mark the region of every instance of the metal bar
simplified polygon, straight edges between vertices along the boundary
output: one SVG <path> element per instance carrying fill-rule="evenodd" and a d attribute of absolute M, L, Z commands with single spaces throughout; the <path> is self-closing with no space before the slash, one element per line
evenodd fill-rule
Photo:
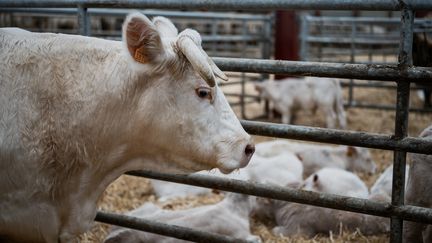
<path fill-rule="evenodd" d="M 353 22 L 351 25 L 351 34 L 350 53 L 350 63 L 355 63 L 355 44 L 354 40 L 356 39 L 357 25 Z M 349 82 L 348 102 L 348 105 L 351 106 L 353 105 L 354 92 L 353 85 L 354 82 L 353 79 L 350 79 Z"/>
<path fill-rule="evenodd" d="M 265 41 L 265 38 L 261 37 L 263 36 L 245 35 L 241 35 L 243 36 L 237 35 L 226 35 L 222 36 L 214 35 L 203 35 L 202 37 L 202 41 L 212 42 L 227 41 L 237 42 L 242 41 L 244 42 L 249 41 L 261 41 L 259 42 Z"/>
<path fill-rule="evenodd" d="M 258 99 L 256 100 L 260 99 L 260 96 L 256 95 L 244 94 L 246 95 L 243 95 L 245 98 L 249 98 Z M 240 94 L 236 93 L 224 92 L 224 95 L 227 96 L 236 96 L 238 97 L 242 95 Z"/>
<path fill-rule="evenodd" d="M 224 0 L 213 1 L 203 0 L 130 0 L 126 1 L 116 0 L 64 0 L 60 1 L 56 0 L 1 0 L 0 7 L 75 7 L 81 4 L 86 7 L 96 7 L 101 8 L 105 7 L 118 8 L 150 8 L 169 9 L 208 10 L 212 9 L 216 10 L 231 10 L 235 9 L 248 10 L 290 10 L 294 9 L 315 10 L 350 10 L 354 9 L 359 10 L 386 11 L 394 11 L 401 10 L 403 6 L 402 1 L 388 0 L 355 0 L 345 1 L 323 0 L 311 0 L 307 1 L 301 0 L 290 0 L 292 1 L 280 0 L 265 1 L 259 0 L 244 0 L 240 1 Z M 415 0 L 406 4 L 413 10 L 432 10 L 432 2 L 429 0 Z"/>
<path fill-rule="evenodd" d="M 78 8 L 77 14 L 78 20 L 78 25 L 79 31 L 78 33 L 85 36 L 89 36 L 90 35 L 89 26 L 89 19 L 87 11 L 87 8 L 82 6 L 83 5 L 79 5 Z"/>
<path fill-rule="evenodd" d="M 292 202 L 336 209 L 379 216 L 388 217 L 392 215 L 396 215 L 407 220 L 432 224 L 432 209 L 412 206 L 393 206 L 388 203 L 380 203 L 365 199 L 349 197 L 344 196 L 292 189 L 287 187 L 250 182 L 213 176 L 194 174 L 168 174 L 151 171 L 132 171 L 125 174 L 136 176 L 179 183 L 228 191 Z"/>
<path fill-rule="evenodd" d="M 377 83 L 361 83 L 355 82 L 351 85 L 354 87 L 371 88 L 379 88 L 392 89 L 396 89 L 397 87 L 398 86 L 393 84 L 387 83 L 381 83 L 383 82 Z M 345 82 L 343 81 L 340 83 L 342 87 L 349 87 L 351 84 L 349 82 Z M 411 87 L 411 89 L 420 89 L 422 88 L 416 87 Z"/>
<path fill-rule="evenodd" d="M 310 22 L 316 22 L 320 24 L 349 24 L 353 22 L 360 23 L 365 23 L 384 24 L 397 25 L 399 26 L 401 22 L 401 18 L 392 17 L 394 18 L 382 17 L 340 17 L 326 16 L 322 16 L 306 15 L 306 20 Z M 415 19 L 415 24 L 424 23 L 430 23 L 431 21 L 432 20 L 424 19 Z"/>
<path fill-rule="evenodd" d="M 129 216 L 104 212 L 99 211 L 96 216 L 94 220 L 105 223 L 124 227 L 148 232 L 167 236 L 172 237 L 179 239 L 187 240 L 197 242 L 213 242 L 217 243 L 230 242 L 234 243 L 239 242 L 245 243 L 248 242 L 247 240 L 234 238 L 218 234 L 196 230 L 181 226 L 167 224 L 145 219 Z"/>
<path fill-rule="evenodd" d="M 352 43 L 360 45 L 395 45 L 399 43 L 397 40 L 392 40 L 391 37 L 387 36 L 384 38 L 373 37 L 371 34 L 369 39 L 366 35 L 365 37 L 361 38 L 357 36 L 356 40 L 351 38 L 352 37 L 346 37 L 338 36 L 340 37 L 333 36 L 335 37 L 321 36 L 309 36 L 305 38 L 305 42 L 318 43 L 339 44 L 350 44 Z"/>
<path fill-rule="evenodd" d="M 354 82 L 353 87 L 373 88 L 378 88 L 393 89 L 397 89 L 397 85 L 392 84 L 388 83 L 381 83 L 383 82 L 377 83 L 362 83 Z M 414 86 L 410 86 L 410 89 L 411 91 L 416 90 L 420 90 L 424 89 L 422 87 Z M 349 87 L 349 82 L 343 82 L 342 80 L 341 85 L 343 87 Z"/>
<path fill-rule="evenodd" d="M 244 96 L 246 91 L 245 87 L 246 79 L 246 75 L 245 73 L 241 73 L 241 92 L 240 101 L 239 101 L 241 105 L 240 106 L 241 119 L 246 119 L 245 102 L 245 96 Z M 246 52 L 247 44 L 244 40 L 241 44 L 241 54 L 244 58 L 246 56 Z M 247 30 L 246 21 L 243 20 L 241 23 L 242 27 L 242 35 L 245 36 L 247 35 Z"/>
<path fill-rule="evenodd" d="M 225 71 L 247 72 L 254 73 L 266 73 L 281 74 L 299 76 L 311 76 L 360 79 L 369 80 L 394 81 L 419 81 L 432 82 L 432 68 L 422 67 L 414 67 L 406 68 L 402 73 L 397 65 L 358 64 L 339 63 L 319 62 L 286 61 L 278 60 L 265 60 L 255 59 L 233 58 L 225 58 L 215 57 L 213 59 L 220 68 Z"/>
<path fill-rule="evenodd" d="M 308 52 L 309 52 L 308 48 L 308 44 L 306 40 L 307 37 L 309 32 L 309 22 L 306 21 L 306 14 L 302 14 L 300 17 L 301 22 L 300 23 L 300 60 L 303 61 L 307 61 L 308 59 Z"/>
<path fill-rule="evenodd" d="M 344 104 L 345 106 L 353 108 L 375 109 L 383 110 L 392 111 L 396 110 L 396 106 L 388 105 L 382 105 L 376 104 L 378 105 L 372 104 L 367 104 L 355 102 L 354 102 L 350 105 L 348 104 Z M 409 111 L 412 112 L 427 113 L 431 113 L 432 111 L 432 109 L 430 108 L 409 108 Z"/>
<path fill-rule="evenodd" d="M 270 18 L 264 21 L 262 37 L 265 39 L 262 43 L 261 54 L 261 58 L 264 59 L 270 59 L 271 57 L 273 45 L 272 44 L 272 30 L 274 19 L 274 12 L 269 15 L 271 17 Z M 267 74 L 261 74 L 261 80 L 269 79 L 269 75 Z"/>
<path fill-rule="evenodd" d="M 409 100 L 409 90 L 410 82 L 399 82 L 397 90 L 397 106 L 396 110 L 395 133 L 395 139 L 402 139 L 407 136 L 408 118 L 409 110 L 408 112 Z M 397 206 L 404 205 L 404 191 L 405 179 L 406 157 L 407 152 L 401 151 L 394 151 L 393 173 L 392 190 L 392 204 Z M 390 242 L 396 243 L 397 242 L 402 242 L 402 238 L 403 220 L 398 217 L 391 217 L 391 227 Z"/>
<path fill-rule="evenodd" d="M 210 13 L 206 12 L 185 12 L 177 11 L 155 10 L 143 10 L 142 13 L 149 16 L 162 16 L 174 18 L 179 18 L 198 19 L 202 18 L 211 19 L 234 20 L 244 19 L 245 20 L 267 20 L 272 18 L 267 14 L 259 14 L 259 13 L 252 15 L 253 14 L 237 13 L 220 13 L 214 12 Z M 76 8 L 33 8 L 1 8 L 0 12 L 25 13 L 55 14 L 63 14 L 74 15 L 78 12 Z M 94 16 L 106 16 L 106 15 L 123 17 L 132 11 L 129 9 L 100 9 L 90 8 L 88 10 L 88 14 Z"/>
<path fill-rule="evenodd" d="M 398 59 L 401 71 L 412 65 L 412 52 L 413 32 L 414 12 L 407 7 L 402 10 L 401 15 L 400 46 Z M 409 108 L 410 82 L 399 82 L 397 86 L 397 105 L 395 121 L 395 139 L 400 140 L 407 136 Z M 406 151 L 394 151 L 394 159 L 392 189 L 392 205 L 396 206 L 400 206 L 404 204 L 405 167 L 406 167 Z M 390 225 L 391 229 L 390 242 L 397 243 L 401 243 L 403 235 L 403 220 L 399 217 L 392 215 Z"/>
<path fill-rule="evenodd" d="M 255 100 L 245 100 L 243 104 L 243 105 L 246 105 L 255 103 L 258 102 L 254 99 Z M 231 107 L 237 106 L 241 106 L 242 104 L 241 102 L 236 102 L 234 103 L 229 103 Z"/>
<path fill-rule="evenodd" d="M 372 133 L 348 131 L 344 130 L 330 129 L 291 125 L 252 121 L 241 120 L 241 124 L 248 133 L 256 135 L 292 139 L 336 144 L 356 146 L 389 150 L 396 150 L 408 152 L 428 154 L 432 154 L 432 141 L 423 138 L 409 137 L 401 139 L 396 139 L 391 135 L 387 135 Z"/>

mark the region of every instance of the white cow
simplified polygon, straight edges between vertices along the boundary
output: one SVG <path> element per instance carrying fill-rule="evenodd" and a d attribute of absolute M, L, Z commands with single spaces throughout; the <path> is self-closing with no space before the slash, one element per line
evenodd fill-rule
<path fill-rule="evenodd" d="M 303 189 L 311 191 L 328 193 L 347 196 L 363 198 L 368 198 L 369 194 L 368 188 L 362 180 L 356 175 L 350 172 L 341 169 L 335 168 L 323 168 L 310 176 L 304 181 Z"/>
<path fill-rule="evenodd" d="M 289 78 L 282 80 L 273 81 L 269 80 L 258 83 L 255 83 L 255 89 L 259 92 L 261 97 L 272 102 L 274 107 L 282 116 L 282 122 L 286 124 L 290 124 L 293 116 L 295 115 L 298 110 L 302 110 L 311 111 L 314 115 L 318 109 L 325 114 L 327 127 L 331 128 L 335 128 L 337 122 L 340 128 L 346 128 L 346 117 L 343 105 L 343 94 L 338 80 L 327 78 L 307 77 L 302 79 L 296 78 Z"/>
<path fill-rule="evenodd" d="M 410 169 L 405 200 L 405 204 L 410 205 L 429 208 L 432 208 L 432 180 L 431 176 L 432 172 L 432 154 L 410 154 L 412 164 Z M 407 243 L 414 242 L 423 242 L 425 243 L 432 242 L 432 229 L 430 225 L 408 221 L 404 221 L 404 227 L 403 242 Z M 432 125 L 421 132 L 420 137 L 432 141 Z"/>
<path fill-rule="evenodd" d="M 393 165 L 388 166 L 385 170 L 379 177 L 371 188 L 371 194 L 383 194 L 391 198 L 392 194 L 392 187 L 393 169 Z M 408 179 L 409 171 L 409 165 L 406 165 L 406 174 L 405 187 L 406 189 Z"/>
<path fill-rule="evenodd" d="M 192 172 L 216 167 L 225 173 L 246 166 L 254 150 L 251 138 L 244 130 L 217 85 L 216 77 L 227 79 L 202 49 L 200 36 L 196 31 L 188 29 L 179 34 L 173 24 L 165 18 L 155 18 L 152 22 L 142 14 L 132 13 L 126 19 L 123 26 L 123 42 L 71 35 L 27 32 L 23 30 L 6 28 L 0 31 L 0 236 L 11 240 L 33 242 L 69 242 L 90 228 L 96 213 L 96 202 L 109 183 L 127 171 L 141 169 L 169 172 Z"/>
<path fill-rule="evenodd" d="M 249 217 L 251 208 L 249 202 L 249 198 L 247 195 L 232 193 L 228 193 L 224 199 L 220 203 L 182 210 L 164 210 L 151 203 L 147 203 L 135 210 L 127 214 L 136 217 L 159 221 L 164 223 L 191 228 L 207 232 L 211 232 L 248 240 L 252 242 L 261 242 L 260 238 L 251 234 L 250 230 Z M 184 241 L 150 233 L 117 227 L 115 227 L 105 239 L 104 243 L 128 243 L 143 242 L 156 243 L 185 242 Z"/>
<path fill-rule="evenodd" d="M 258 155 L 264 157 L 271 157 L 288 151 L 293 152 L 301 159 L 304 167 L 304 176 L 306 177 L 324 167 L 330 167 L 339 168 L 354 172 L 365 172 L 371 174 L 375 173 L 376 165 L 372 158 L 368 149 L 359 147 L 347 146 L 334 146 L 313 144 L 301 143 L 284 140 L 277 140 L 265 142 L 257 144 L 255 156 Z"/>

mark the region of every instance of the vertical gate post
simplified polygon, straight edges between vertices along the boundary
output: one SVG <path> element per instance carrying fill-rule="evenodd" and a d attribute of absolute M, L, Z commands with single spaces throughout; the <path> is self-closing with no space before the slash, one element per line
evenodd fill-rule
<path fill-rule="evenodd" d="M 78 27 L 79 29 L 78 34 L 85 36 L 89 36 L 90 35 L 90 31 L 89 24 L 90 24 L 87 8 L 82 5 L 78 5 L 78 10 L 77 14 L 78 20 Z"/>
<path fill-rule="evenodd" d="M 399 67 L 402 73 L 408 67 L 412 65 L 412 48 L 413 32 L 414 12 L 405 7 L 401 11 L 401 20 L 400 43 L 398 61 L 399 59 Z M 397 102 L 395 124 L 395 138 L 401 139 L 407 136 L 409 108 L 410 81 L 399 81 L 397 84 Z M 395 151 L 394 154 L 393 180 L 392 193 L 392 204 L 398 206 L 404 204 L 404 195 L 405 175 L 406 157 L 407 153 L 402 151 Z M 398 243 L 402 242 L 403 222 L 400 218 L 395 217 L 391 217 L 391 229 L 390 242 L 394 243 L 398 242 Z"/>

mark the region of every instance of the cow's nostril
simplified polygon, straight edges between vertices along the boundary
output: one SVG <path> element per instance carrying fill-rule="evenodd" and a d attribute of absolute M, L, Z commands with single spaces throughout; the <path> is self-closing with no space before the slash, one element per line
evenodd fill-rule
<path fill-rule="evenodd" d="M 245 149 L 245 152 L 246 156 L 251 157 L 255 151 L 255 147 L 254 144 L 248 144 Z"/>

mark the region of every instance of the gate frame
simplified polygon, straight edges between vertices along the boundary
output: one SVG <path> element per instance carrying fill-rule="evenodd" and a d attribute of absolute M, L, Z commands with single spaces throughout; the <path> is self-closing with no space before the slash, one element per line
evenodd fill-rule
<path fill-rule="evenodd" d="M 175 9 L 206 9 L 231 10 L 235 9 L 252 10 L 299 9 L 320 10 L 384 10 L 401 11 L 401 24 L 399 58 L 399 65 L 370 65 L 358 64 L 314 63 L 279 61 L 247 60 L 234 58 L 219 58 L 214 60 L 224 70 L 250 72 L 275 73 L 294 75 L 312 75 L 328 77 L 347 77 L 372 80 L 397 81 L 397 104 L 394 135 L 390 136 L 378 134 L 338 130 L 246 121 L 241 123 L 250 134 L 342 144 L 394 150 L 394 166 L 391 204 L 373 202 L 369 200 L 297 190 L 229 179 L 211 178 L 211 176 L 158 174 L 154 172 L 136 172 L 130 173 L 151 178 L 217 188 L 230 191 L 319 206 L 388 217 L 392 220 L 390 242 L 402 242 L 403 219 L 432 224 L 432 209 L 404 205 L 404 192 L 406 152 L 432 154 L 432 141 L 422 138 L 407 137 L 409 94 L 410 81 L 420 80 L 432 82 L 432 68 L 412 67 L 412 43 L 414 10 L 432 10 L 432 2 L 428 0 L 417 0 L 412 2 L 408 0 L 357 0 L 345 1 L 323 0 L 294 0 L 290 1 L 276 0 L 267 3 L 261 0 L 246 0 L 240 1 L 218 0 L 213 1 L 199 0 L 130 0 L 126 1 L 106 0 L 4 0 L 0 2 L 0 7 L 78 7 L 81 20 L 81 33 L 85 33 L 85 25 L 88 7 L 156 8 Z M 209 242 L 246 242 L 244 240 L 197 231 L 176 226 L 166 226 L 140 219 L 103 213 L 99 212 L 95 219 L 101 222 L 114 223 L 120 226 L 133 227 L 186 240 L 205 240 Z M 226 66 L 227 62 L 237 64 L 232 66 Z M 261 66 L 256 64 L 266 64 Z"/>

